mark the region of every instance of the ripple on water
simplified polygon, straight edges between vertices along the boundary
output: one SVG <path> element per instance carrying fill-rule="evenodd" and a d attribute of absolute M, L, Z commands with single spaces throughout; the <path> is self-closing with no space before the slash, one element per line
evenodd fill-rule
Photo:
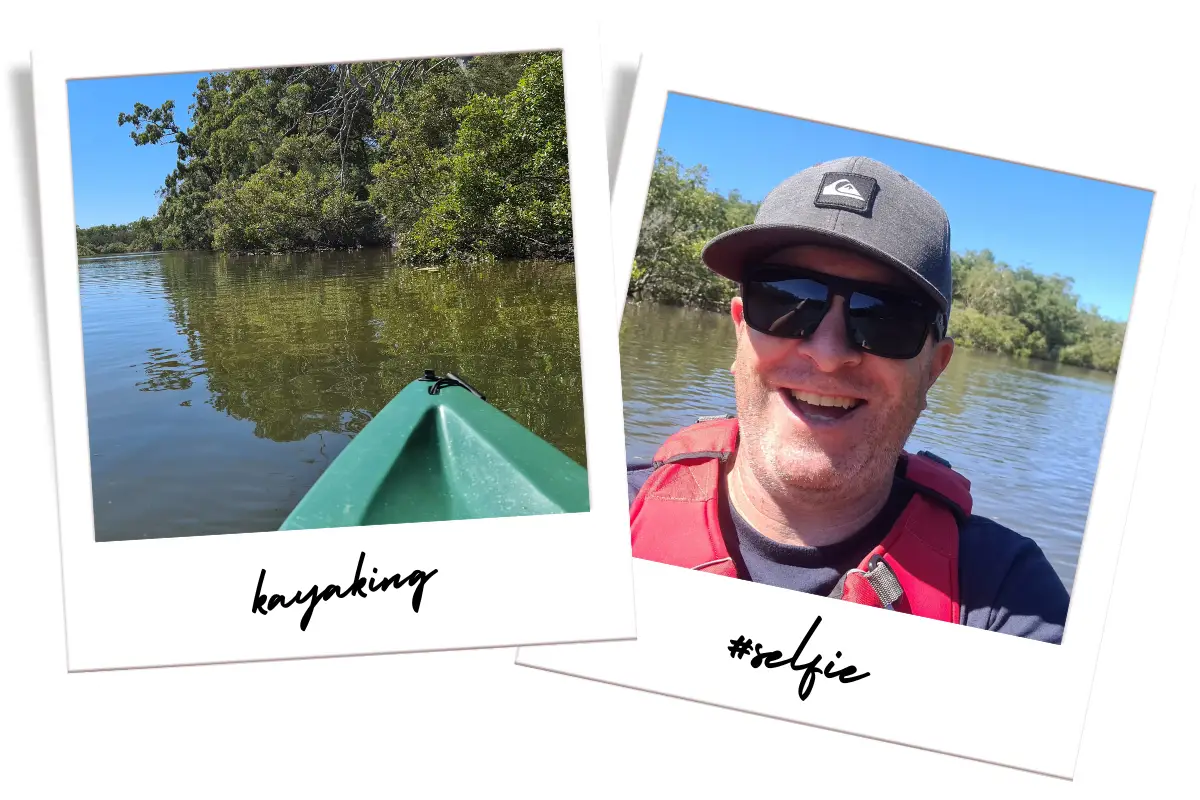
<path fill-rule="evenodd" d="M 166 253 L 81 260 L 79 271 L 96 533 L 101 540 L 275 530 L 343 446 L 404 386 L 428 368 L 462 375 L 483 390 L 496 406 L 582 464 L 586 464 L 574 267 L 568 263 L 497 263 L 418 271 L 398 266 L 387 250 L 239 257 L 202 253 Z"/>

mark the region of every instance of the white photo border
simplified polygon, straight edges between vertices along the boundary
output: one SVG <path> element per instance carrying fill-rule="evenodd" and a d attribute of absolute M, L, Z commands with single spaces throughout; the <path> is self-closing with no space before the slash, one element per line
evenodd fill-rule
<path fill-rule="evenodd" d="M 32 54 L 62 569 L 69 671 L 625 639 L 635 636 L 625 488 L 620 475 L 624 457 L 616 321 L 611 314 L 613 293 L 608 181 L 598 24 L 537 23 L 511 14 L 507 20 L 458 19 L 453 26 L 408 28 L 388 26 L 349 37 L 264 38 L 204 47 L 174 43 L 168 48 L 107 48 L 40 51 Z M 274 66 L 527 51 L 563 52 L 590 509 L 585 513 L 290 532 L 264 532 L 97 543 L 94 534 L 67 91 L 68 80 Z M 419 613 L 412 613 L 410 589 L 319 603 L 306 631 L 300 629 L 301 608 L 276 609 L 266 617 L 251 611 L 261 568 L 268 570 L 264 590 L 290 594 L 315 584 L 351 584 L 360 553 L 366 553 L 364 573 L 377 566 L 379 576 L 438 569 L 425 588 Z"/>
<path fill-rule="evenodd" d="M 613 230 L 618 319 L 622 312 L 669 93 L 686 95 L 1146 189 L 1155 194 L 1063 641 L 1058 645 L 897 614 L 835 600 L 634 559 L 638 639 L 633 642 L 520 649 L 519 664 L 1065 778 L 1073 773 L 1154 385 L 1196 184 L 1195 157 L 1154 141 L 1120 142 L 1119 135 L 1034 123 L 1014 136 L 1013 125 L 992 124 L 1007 114 L 1021 117 L 1011 98 L 978 97 L 970 107 L 946 102 L 954 89 L 942 86 L 926 97 L 910 89 L 921 84 L 902 62 L 890 62 L 889 74 L 880 77 L 875 59 L 839 61 L 836 80 L 822 74 L 807 82 L 795 62 L 723 48 L 719 59 L 689 51 L 645 53 L 641 61 L 613 193 Z M 852 663 L 873 676 L 849 685 L 820 678 L 806 701 L 797 699 L 798 672 L 787 669 L 754 669 L 728 652 L 731 640 L 743 635 L 790 656 L 818 615 L 823 620 L 804 656 L 843 651 L 837 667 Z M 1034 86 L 1023 99 L 1047 102 L 1055 86 Z M 1174 141 L 1187 141 L 1184 132 L 1173 131 Z"/>

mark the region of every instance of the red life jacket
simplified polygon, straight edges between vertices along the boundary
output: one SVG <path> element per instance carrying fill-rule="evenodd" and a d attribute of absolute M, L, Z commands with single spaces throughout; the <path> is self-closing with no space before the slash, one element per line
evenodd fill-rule
<path fill-rule="evenodd" d="M 840 581 L 833 594 L 844 600 L 956 623 L 961 623 L 958 577 L 959 524 L 971 514 L 970 481 L 927 453 L 903 454 L 899 477 L 913 487 L 914 495 L 882 542 Z M 740 578 L 725 540 L 734 530 L 723 487 L 723 464 L 738 445 L 737 419 L 717 419 L 690 425 L 667 439 L 655 455 L 655 468 L 629 509 L 634 557 Z"/>

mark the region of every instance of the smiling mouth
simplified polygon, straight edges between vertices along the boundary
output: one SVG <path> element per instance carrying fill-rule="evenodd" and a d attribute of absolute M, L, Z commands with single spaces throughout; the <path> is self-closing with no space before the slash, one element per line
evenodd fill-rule
<path fill-rule="evenodd" d="M 809 422 L 822 423 L 831 423 L 843 420 L 865 405 L 867 401 L 857 398 L 845 396 L 820 395 L 792 389 L 780 389 L 786 403 L 800 416 Z"/>

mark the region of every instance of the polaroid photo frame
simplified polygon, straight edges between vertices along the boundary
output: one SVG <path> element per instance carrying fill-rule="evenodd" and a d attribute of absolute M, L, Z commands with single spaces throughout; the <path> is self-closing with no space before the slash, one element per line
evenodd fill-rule
<path fill-rule="evenodd" d="M 807 80 L 795 62 L 723 48 L 720 60 L 683 52 L 645 54 L 641 62 L 614 187 L 613 227 L 618 317 L 622 313 L 669 95 L 681 95 L 1147 190 L 1154 194 L 1135 289 L 1062 641 L 1058 645 L 883 610 L 634 558 L 638 639 L 632 642 L 521 648 L 516 661 L 523 665 L 654 692 L 822 728 L 1067 778 L 1073 773 L 1127 516 L 1195 187 L 1195 162 L 1171 144 L 1188 140 L 1184 130 L 1160 131 L 1135 144 L 1105 138 L 1105 131 L 1047 122 L 1028 124 L 1028 114 L 1053 103 L 1052 89 L 1015 92 L 1012 97 L 981 97 L 975 105 L 947 102 L 970 83 L 915 95 L 903 61 L 885 76 L 874 59 L 839 60 L 835 80 Z M 782 654 L 757 664 L 743 638 Z M 799 669 L 820 654 L 815 671 Z M 703 159 L 681 158 L 681 170 Z M 722 194 L 745 186 L 717 185 Z M 803 654 L 791 664 L 781 664 L 796 652 Z"/>
<path fill-rule="evenodd" d="M 613 291 L 599 31 L 580 24 L 541 25 L 524 18 L 502 21 L 458 20 L 450 27 L 359 31 L 352 37 L 279 38 L 217 47 L 105 48 L 34 52 L 33 65 L 66 624 L 69 671 L 487 647 L 629 638 L 635 633 L 621 468 L 622 419 Z M 533 51 L 561 51 L 563 58 L 576 286 L 586 434 L 588 511 L 464 520 L 98 542 L 94 538 L 88 427 L 68 112 L 68 81 L 80 79 Z M 301 629 L 312 596 L 262 612 L 272 593 L 289 600 L 315 586 L 323 596 Z M 357 576 L 368 579 L 370 589 L 353 591 Z"/>

